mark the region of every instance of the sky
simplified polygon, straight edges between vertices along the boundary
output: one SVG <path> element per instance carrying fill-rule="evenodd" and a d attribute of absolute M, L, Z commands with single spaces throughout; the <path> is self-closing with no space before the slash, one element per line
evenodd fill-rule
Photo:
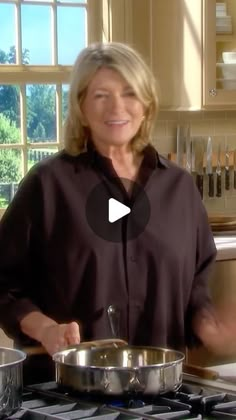
<path fill-rule="evenodd" d="M 50 6 L 44 4 L 44 0 L 41 5 L 37 5 L 27 4 L 26 0 L 21 8 L 22 20 L 22 49 L 29 49 L 30 64 L 48 65 L 52 64 L 51 15 L 50 10 Z M 73 64 L 79 52 L 86 44 L 86 12 L 85 8 L 66 7 L 58 6 L 58 60 L 59 64 L 69 65 Z M 15 25 L 15 5 L 11 4 L 4 3 L 0 2 L 0 49 L 8 53 L 10 46 L 15 45 L 16 34 Z M 86 3 L 86 0 L 80 0 L 80 3 Z M 69 2 L 77 3 L 77 0 L 73 0 Z M 67 0 L 64 0 L 63 3 L 67 4 Z"/>

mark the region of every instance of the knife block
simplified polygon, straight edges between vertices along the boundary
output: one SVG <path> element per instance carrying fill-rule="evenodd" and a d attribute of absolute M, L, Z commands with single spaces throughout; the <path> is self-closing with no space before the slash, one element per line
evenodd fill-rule
<path fill-rule="evenodd" d="M 229 166 L 233 168 L 236 163 L 235 161 L 234 163 L 234 151 L 229 151 Z M 217 152 L 213 152 L 212 155 L 212 167 L 216 169 L 218 157 L 218 153 Z M 220 165 L 222 169 L 225 167 L 226 160 L 225 157 L 225 151 L 222 151 L 220 157 Z M 177 160 L 176 157 L 176 153 L 172 153 L 172 152 L 168 154 L 168 159 L 174 162 L 178 161 Z M 207 167 L 206 166 L 206 153 L 204 153 L 203 164 L 203 168 Z M 186 167 L 186 154 L 183 154 L 183 167 Z"/>

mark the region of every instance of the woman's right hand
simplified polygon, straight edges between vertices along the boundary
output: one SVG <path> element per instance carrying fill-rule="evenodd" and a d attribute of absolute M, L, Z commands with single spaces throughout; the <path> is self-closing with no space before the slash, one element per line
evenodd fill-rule
<path fill-rule="evenodd" d="M 69 345 L 78 344 L 80 343 L 80 333 L 79 326 L 76 322 L 72 322 L 67 324 L 55 324 L 44 327 L 41 333 L 41 341 L 40 339 L 42 345 L 50 355 L 52 355 L 63 348 Z"/>

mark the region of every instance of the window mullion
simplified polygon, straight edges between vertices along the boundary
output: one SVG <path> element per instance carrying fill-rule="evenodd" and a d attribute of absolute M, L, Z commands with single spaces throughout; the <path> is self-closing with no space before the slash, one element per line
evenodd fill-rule
<path fill-rule="evenodd" d="M 57 43 L 58 37 L 58 33 L 57 27 L 58 29 L 57 18 L 57 7 L 56 0 L 53 0 L 53 4 L 51 9 L 52 19 L 51 21 L 52 25 L 51 33 L 52 39 L 52 61 L 53 65 L 57 65 L 58 61 L 58 41 Z"/>
<path fill-rule="evenodd" d="M 15 6 L 15 17 L 16 35 L 16 62 L 17 64 L 21 64 L 22 62 L 22 47 L 21 49 L 22 41 L 22 34 L 21 15 L 21 4 L 19 1 Z"/>

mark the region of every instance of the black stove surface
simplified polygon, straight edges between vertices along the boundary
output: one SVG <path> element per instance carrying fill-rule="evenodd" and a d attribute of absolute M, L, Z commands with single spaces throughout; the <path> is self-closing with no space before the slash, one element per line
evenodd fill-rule
<path fill-rule="evenodd" d="M 133 419 L 140 420 L 151 419 L 155 418 L 160 420 L 169 419 L 184 419 L 199 420 L 203 419 L 207 420 L 219 419 L 223 420 L 230 419 L 236 419 L 236 395 L 229 392 L 222 392 L 218 390 L 207 389 L 191 384 L 184 383 L 178 391 L 154 397 L 148 397 L 132 396 L 129 398 L 122 398 L 95 396 L 81 394 L 70 392 L 57 386 L 55 382 L 50 382 L 30 386 L 24 389 L 22 408 L 9 418 L 11 419 L 34 420 L 45 420 L 68 419 L 75 420 L 79 419 L 94 420 L 111 420 L 115 419 L 120 420 L 129 420 Z"/>

